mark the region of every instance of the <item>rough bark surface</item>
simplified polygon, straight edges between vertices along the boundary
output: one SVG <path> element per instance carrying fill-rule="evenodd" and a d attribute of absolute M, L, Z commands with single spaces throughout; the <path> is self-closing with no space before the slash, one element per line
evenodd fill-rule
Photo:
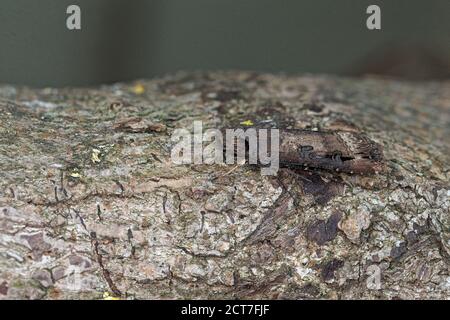
<path fill-rule="evenodd" d="M 388 298 L 450 298 L 450 187 L 449 182 L 450 82 L 409 83 L 382 79 L 350 79 L 325 76 L 288 76 L 235 72 L 216 73 L 182 73 L 150 81 L 104 86 L 94 89 L 32 89 L 3 85 L 0 92 L 0 299 L 22 298 L 27 299 L 98 299 L 104 296 L 132 299 L 211 298 L 327 299 Z M 259 169 L 245 165 L 234 168 L 224 165 L 173 165 L 170 160 L 171 134 L 175 128 L 192 128 L 193 120 L 202 120 L 205 128 L 221 128 L 245 121 L 271 121 L 281 127 L 321 130 L 353 130 L 362 132 L 384 147 L 386 171 L 372 177 L 281 169 L 276 177 L 261 176 Z"/>

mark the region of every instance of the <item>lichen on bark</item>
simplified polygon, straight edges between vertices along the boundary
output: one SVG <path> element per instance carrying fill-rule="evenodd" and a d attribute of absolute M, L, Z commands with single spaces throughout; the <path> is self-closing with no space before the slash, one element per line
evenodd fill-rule
<path fill-rule="evenodd" d="M 450 82 L 427 82 L 415 83 L 373 78 L 356 79 L 327 76 L 289 76 L 243 72 L 216 72 L 212 73 L 180 73 L 153 80 L 111 85 L 88 89 L 35 89 L 6 85 L 0 87 L 0 299 L 100 299 L 105 293 L 125 299 L 208 298 L 331 299 L 386 298 L 450 298 L 450 187 L 449 182 Z M 177 128 L 191 128 L 194 120 L 202 121 L 205 128 L 222 128 L 244 121 L 274 121 L 278 126 L 310 130 L 347 130 L 364 132 L 371 139 L 383 146 L 386 170 L 378 175 L 364 176 L 304 171 L 282 168 L 275 177 L 261 175 L 257 168 L 245 165 L 232 170 L 227 165 L 173 165 L 170 160 L 171 134 Z"/>

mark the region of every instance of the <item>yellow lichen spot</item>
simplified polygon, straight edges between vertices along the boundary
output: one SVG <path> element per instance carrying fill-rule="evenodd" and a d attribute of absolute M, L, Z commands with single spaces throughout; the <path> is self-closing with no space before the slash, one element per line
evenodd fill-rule
<path fill-rule="evenodd" d="M 77 172 L 72 172 L 71 174 L 70 172 L 70 177 L 75 178 L 81 178 L 81 174 Z"/>
<path fill-rule="evenodd" d="M 254 124 L 251 120 L 247 120 L 242 122 L 239 124 L 246 126 L 253 126 Z"/>
<path fill-rule="evenodd" d="M 143 85 L 139 83 L 138 83 L 133 86 L 132 90 L 135 94 L 140 95 L 144 93 L 145 91 L 145 89 Z"/>
<path fill-rule="evenodd" d="M 100 150 L 96 149 L 92 149 L 91 160 L 93 163 L 97 163 L 101 162 L 101 161 L 99 157 L 100 153 L 101 153 Z"/>
<path fill-rule="evenodd" d="M 104 292 L 103 295 L 103 300 L 120 300 L 120 298 L 112 296 L 109 292 Z"/>

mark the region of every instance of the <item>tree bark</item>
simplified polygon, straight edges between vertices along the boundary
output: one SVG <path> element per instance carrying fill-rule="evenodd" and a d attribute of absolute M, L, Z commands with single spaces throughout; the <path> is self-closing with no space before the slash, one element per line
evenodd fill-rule
<path fill-rule="evenodd" d="M 450 299 L 450 188 L 449 184 L 450 82 L 406 82 L 376 78 L 351 79 L 326 76 L 288 76 L 239 72 L 181 73 L 154 80 L 104 86 L 93 89 L 32 89 L 6 85 L 0 87 L 0 299 L 97 299 L 105 297 L 127 299 L 217 298 L 260 299 L 361 299 Z M 385 171 L 368 176 L 281 168 L 277 176 L 262 176 L 258 168 L 246 165 L 238 166 L 196 164 L 177 166 L 170 162 L 171 135 L 176 128 L 190 128 L 195 120 L 203 121 L 204 128 L 222 128 L 242 122 L 255 123 L 268 120 L 278 126 L 311 130 L 343 130 L 361 132 L 383 147 Z"/>

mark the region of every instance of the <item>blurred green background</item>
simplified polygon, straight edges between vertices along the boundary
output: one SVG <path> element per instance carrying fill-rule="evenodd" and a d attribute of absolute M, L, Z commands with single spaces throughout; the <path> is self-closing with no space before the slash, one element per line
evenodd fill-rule
<path fill-rule="evenodd" d="M 374 73 L 414 79 L 435 79 L 450 78 L 450 0 L 370 0 L 154 0 L 0 0 L 0 82 L 38 86 L 82 86 L 151 77 L 179 70 L 239 69 L 294 73 L 329 73 L 347 75 Z M 82 31 L 69 31 L 66 27 L 66 7 L 71 4 L 78 4 L 82 10 Z M 371 4 L 380 5 L 382 12 L 382 31 L 369 31 L 366 27 L 366 7 Z"/>

